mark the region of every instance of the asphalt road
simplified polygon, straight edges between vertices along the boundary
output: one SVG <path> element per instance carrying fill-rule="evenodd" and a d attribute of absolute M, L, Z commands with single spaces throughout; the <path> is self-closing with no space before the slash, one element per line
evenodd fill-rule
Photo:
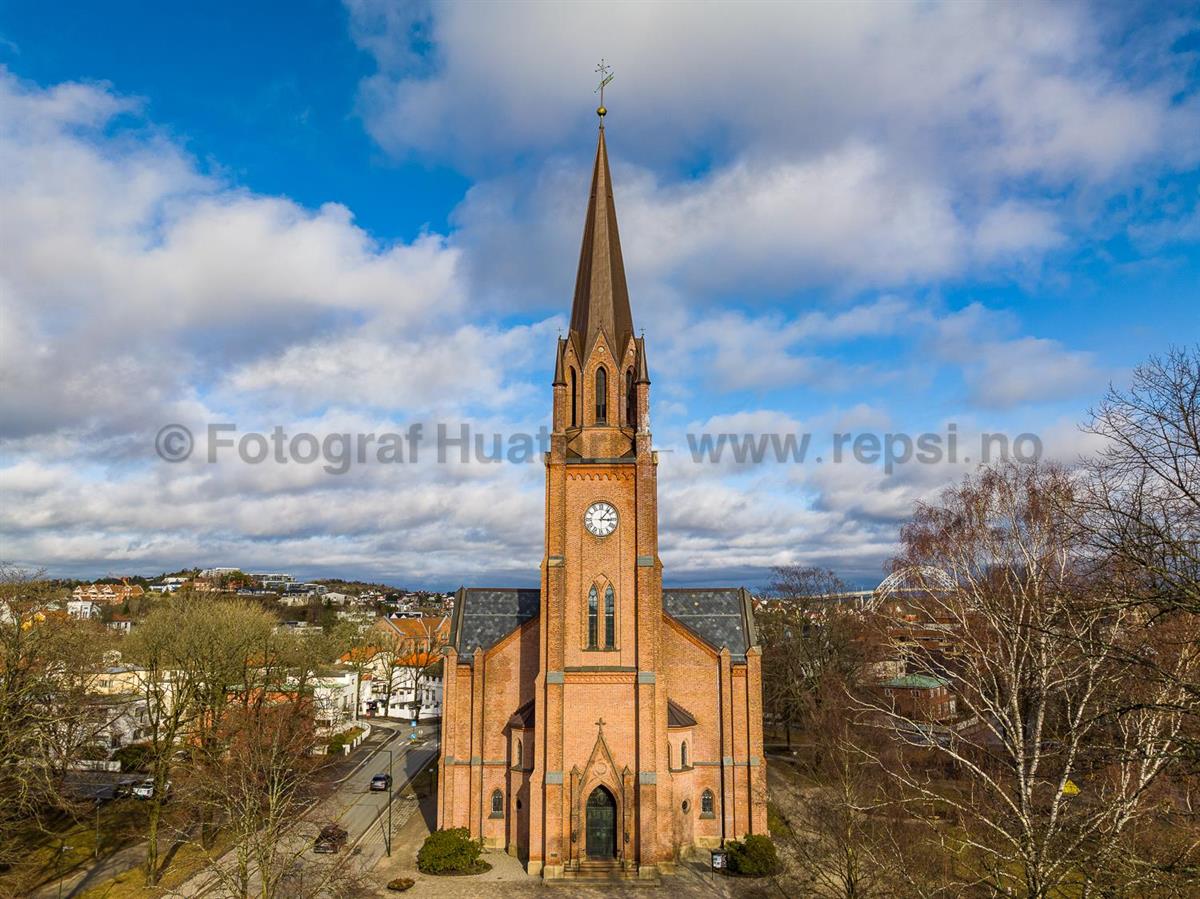
<path fill-rule="evenodd" d="M 355 765 L 337 780 L 334 792 L 299 820 L 288 841 L 303 871 L 296 872 L 302 880 L 323 881 L 331 869 L 351 860 L 363 870 L 374 864 L 386 851 L 385 836 L 389 792 L 369 790 L 370 780 L 376 773 L 387 773 L 390 751 L 393 775 L 392 802 L 394 815 L 402 806 L 414 804 L 395 798 L 408 781 L 436 758 L 439 748 L 436 728 L 422 727 L 417 742 L 410 741 L 411 727 L 392 726 L 374 720 L 372 737 L 347 762 Z M 313 839 L 322 826 L 335 821 L 348 832 L 347 844 L 337 855 L 312 853 Z M 216 878 L 210 872 L 199 874 L 173 892 L 176 897 L 203 897 L 217 888 Z M 222 861 L 232 860 L 232 853 Z"/>
<path fill-rule="evenodd" d="M 333 819 L 349 833 L 346 852 L 358 845 L 362 863 L 373 862 L 386 851 L 388 792 L 368 790 L 372 776 L 389 772 L 389 750 L 391 755 L 393 818 L 400 814 L 405 802 L 396 797 L 410 780 L 438 756 L 439 746 L 436 736 L 428 735 L 414 743 L 410 743 L 407 728 L 380 744 L 370 759 L 340 785 L 334 797 L 323 804 L 323 811 L 336 811 L 336 817 L 309 816 L 319 826 Z"/>

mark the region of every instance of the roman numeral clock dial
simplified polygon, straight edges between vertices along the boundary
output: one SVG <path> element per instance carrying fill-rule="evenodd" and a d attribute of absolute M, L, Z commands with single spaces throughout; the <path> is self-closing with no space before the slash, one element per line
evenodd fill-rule
<path fill-rule="evenodd" d="M 618 518 L 616 508 L 606 502 L 596 502 L 588 507 L 584 516 L 584 523 L 587 530 L 592 534 L 599 537 L 605 537 L 611 534 L 617 526 Z"/>

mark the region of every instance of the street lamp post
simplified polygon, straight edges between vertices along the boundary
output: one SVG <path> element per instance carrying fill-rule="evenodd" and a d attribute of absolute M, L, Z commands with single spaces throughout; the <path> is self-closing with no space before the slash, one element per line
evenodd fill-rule
<path fill-rule="evenodd" d="M 62 899 L 63 883 L 63 877 L 61 869 L 62 865 L 62 860 L 66 852 L 74 848 L 62 842 L 60 845 L 56 866 L 56 872 L 58 875 L 58 899 Z"/>
<path fill-rule="evenodd" d="M 387 812 L 388 821 L 385 836 L 385 848 L 387 857 L 391 857 L 392 839 L 392 802 L 394 786 L 393 773 L 393 750 L 390 748 L 384 748 L 381 750 L 387 752 L 389 759 L 388 779 Z"/>

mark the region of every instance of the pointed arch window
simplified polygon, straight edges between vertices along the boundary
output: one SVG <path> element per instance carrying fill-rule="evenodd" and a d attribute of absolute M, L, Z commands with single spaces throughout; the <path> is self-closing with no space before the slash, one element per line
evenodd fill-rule
<path fill-rule="evenodd" d="M 625 382 L 625 425 L 632 427 L 636 426 L 636 399 L 634 387 L 634 375 L 632 367 L 626 369 Z"/>
<path fill-rule="evenodd" d="M 514 767 L 520 768 L 523 767 L 523 748 L 521 739 L 519 737 L 516 741 L 514 757 L 515 761 Z"/>
<path fill-rule="evenodd" d="M 610 585 L 605 588 L 604 597 L 605 641 L 605 648 L 610 649 L 615 647 L 615 597 L 613 587 Z"/>
<path fill-rule="evenodd" d="M 598 648 L 598 610 L 599 598 L 597 588 L 593 585 L 589 591 L 588 600 L 588 647 L 594 649 Z"/>
<path fill-rule="evenodd" d="M 607 369 L 603 366 L 599 366 L 596 372 L 595 387 L 595 421 L 598 423 L 607 423 Z"/>
<path fill-rule="evenodd" d="M 688 750 L 687 741 L 682 741 L 680 749 L 680 768 L 688 768 Z"/>
<path fill-rule="evenodd" d="M 701 812 L 702 816 L 714 816 L 714 795 L 711 789 L 707 789 L 702 793 L 701 802 Z"/>
<path fill-rule="evenodd" d="M 491 817 L 503 817 L 504 811 L 504 799 L 502 791 L 498 789 L 493 791 L 491 798 Z"/>
<path fill-rule="evenodd" d="M 577 382 L 575 368 L 570 368 L 570 398 L 571 408 L 570 417 L 571 427 L 577 427 L 578 409 Z"/>

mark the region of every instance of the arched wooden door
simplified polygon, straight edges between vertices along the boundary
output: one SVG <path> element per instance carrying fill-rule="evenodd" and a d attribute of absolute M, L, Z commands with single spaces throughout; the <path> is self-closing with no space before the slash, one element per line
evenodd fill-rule
<path fill-rule="evenodd" d="M 597 786 L 588 797 L 586 808 L 586 853 L 589 858 L 598 859 L 611 859 L 616 857 L 616 803 L 612 794 L 604 786 Z"/>

